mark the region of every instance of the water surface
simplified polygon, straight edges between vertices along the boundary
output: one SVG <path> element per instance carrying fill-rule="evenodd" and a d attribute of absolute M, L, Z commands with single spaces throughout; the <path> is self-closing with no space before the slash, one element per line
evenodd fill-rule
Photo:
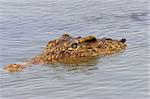
<path fill-rule="evenodd" d="M 2 68 L 5 64 L 19 62 L 38 54 L 46 44 L 47 41 L 54 39 L 66 32 L 73 36 L 81 36 L 94 35 L 99 38 L 103 37 L 120 38 L 127 38 L 127 48 L 125 52 L 120 54 L 100 58 L 88 64 L 84 64 L 82 68 L 72 70 L 63 65 L 53 66 L 49 65 L 45 66 L 36 65 L 26 69 L 24 71 L 16 73 L 8 73 L 0 71 L 1 78 L 0 85 L 0 95 L 2 99 L 148 99 L 148 57 L 149 59 L 148 50 L 149 17 L 150 17 L 148 6 L 148 0 L 33 0 L 0 0 L 0 57 L 1 55 L 0 67 Z"/>

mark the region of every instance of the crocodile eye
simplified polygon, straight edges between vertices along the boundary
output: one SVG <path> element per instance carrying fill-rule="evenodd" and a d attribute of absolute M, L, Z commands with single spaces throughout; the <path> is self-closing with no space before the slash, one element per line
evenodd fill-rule
<path fill-rule="evenodd" d="M 77 45 L 72 45 L 71 47 L 74 49 L 78 48 L 77 47 Z"/>
<path fill-rule="evenodd" d="M 78 44 L 76 43 L 75 43 L 71 45 L 71 48 L 75 49 L 78 48 Z"/>

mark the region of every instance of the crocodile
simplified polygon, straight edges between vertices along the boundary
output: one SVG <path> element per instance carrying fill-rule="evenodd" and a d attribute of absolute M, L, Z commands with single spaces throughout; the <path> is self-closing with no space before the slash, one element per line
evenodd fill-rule
<path fill-rule="evenodd" d="M 60 37 L 59 38 L 54 40 L 48 41 L 47 45 L 46 45 L 41 53 L 33 57 L 26 61 L 18 63 L 5 65 L 3 69 L 8 71 L 9 72 L 16 72 L 22 70 L 27 67 L 31 66 L 33 64 L 52 64 L 57 63 L 72 64 L 78 59 L 77 63 L 78 62 L 81 62 L 89 57 L 90 57 L 89 60 L 92 57 L 99 57 L 103 56 L 110 55 L 117 53 L 123 52 L 126 48 L 127 45 L 125 44 L 126 40 L 127 39 L 121 38 L 123 39 L 113 39 L 104 37 L 104 38 L 99 39 L 94 36 L 78 37 L 73 37 L 68 34 L 65 33 Z"/>

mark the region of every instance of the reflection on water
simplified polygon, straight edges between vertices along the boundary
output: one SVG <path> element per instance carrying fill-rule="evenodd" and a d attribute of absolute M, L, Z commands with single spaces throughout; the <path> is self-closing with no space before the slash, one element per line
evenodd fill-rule
<path fill-rule="evenodd" d="M 69 58 L 66 58 L 61 61 L 64 63 L 57 63 L 51 64 L 50 68 L 51 66 L 53 69 L 54 70 L 59 70 L 64 71 L 62 70 L 68 71 L 79 72 L 91 70 L 95 70 L 98 68 L 97 65 L 98 61 L 99 63 L 98 58 L 100 57 L 88 57 L 84 58 L 71 58 L 73 59 Z"/>
<path fill-rule="evenodd" d="M 68 65 L 64 64 L 42 65 L 35 65 L 21 72 L 13 73 L 8 73 L 0 71 L 1 78 L 0 79 L 0 98 L 5 99 L 46 99 L 50 98 L 59 99 L 124 99 L 148 99 L 148 52 L 149 54 L 148 43 L 149 19 L 150 15 L 148 7 L 148 0 L 77 0 L 35 0 L 37 1 L 29 0 L 16 0 L 10 1 L 4 0 L 0 0 L 0 15 L 1 13 L 0 22 L 0 54 L 1 58 L 0 65 L 1 69 L 5 64 L 18 62 L 39 54 L 48 41 L 56 38 L 66 32 L 73 36 L 81 36 L 94 35 L 98 38 L 104 37 L 119 38 L 127 38 L 127 49 L 122 53 L 115 55 L 98 58 L 91 61 L 80 64 Z M 74 61 L 78 63 L 78 59 Z"/>

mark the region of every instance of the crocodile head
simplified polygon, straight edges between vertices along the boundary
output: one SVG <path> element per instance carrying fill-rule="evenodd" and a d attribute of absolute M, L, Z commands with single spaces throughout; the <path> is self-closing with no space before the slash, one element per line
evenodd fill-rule
<path fill-rule="evenodd" d="M 126 48 L 126 44 L 125 43 L 126 39 L 122 39 L 118 40 L 107 38 L 98 39 L 93 36 L 81 37 L 73 37 L 67 34 L 63 34 L 62 36 L 57 39 L 48 42 L 48 43 L 42 52 L 42 53 L 34 57 L 26 62 L 24 62 L 21 64 L 10 64 L 6 65 L 4 69 L 8 71 L 14 72 L 19 71 L 31 64 L 49 64 L 58 63 L 73 64 L 80 63 L 93 59 L 98 56 L 102 56 L 109 55 L 121 52 Z"/>
<path fill-rule="evenodd" d="M 115 40 L 108 38 L 106 38 L 98 39 L 93 36 L 81 37 L 73 37 L 67 34 L 63 34 L 61 37 L 55 40 L 51 41 L 49 41 L 47 45 L 42 54 L 33 58 L 35 64 L 36 63 L 53 63 L 57 62 L 64 63 L 72 63 L 76 61 L 78 62 L 82 62 L 82 60 L 86 60 L 85 59 L 97 56 L 102 56 L 109 55 L 113 54 L 118 53 L 124 50 L 126 46 L 125 41 L 126 41 L 125 39 Z"/>

